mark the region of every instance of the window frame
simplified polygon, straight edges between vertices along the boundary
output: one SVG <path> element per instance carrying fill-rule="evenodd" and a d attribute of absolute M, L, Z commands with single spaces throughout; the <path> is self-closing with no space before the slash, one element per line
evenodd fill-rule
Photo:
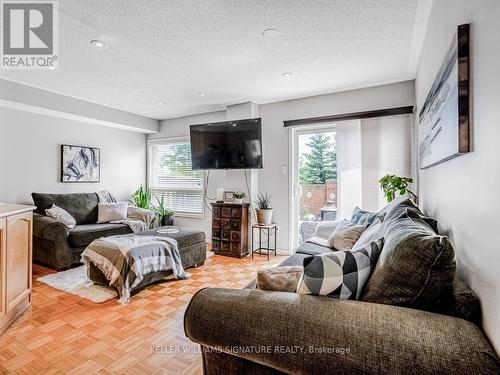
<path fill-rule="evenodd" d="M 150 166 L 151 162 L 150 153 L 150 148 L 153 144 L 158 143 L 162 144 L 173 143 L 181 143 L 186 142 L 190 144 L 190 136 L 183 136 L 179 137 L 169 137 L 149 139 L 147 140 L 146 161 L 146 185 L 149 191 L 155 190 L 149 185 L 150 179 Z M 203 219 L 205 218 L 205 195 L 206 171 L 201 171 L 203 175 L 202 180 L 202 202 L 201 213 L 196 213 L 180 212 L 174 211 L 176 217 L 190 218 Z"/>

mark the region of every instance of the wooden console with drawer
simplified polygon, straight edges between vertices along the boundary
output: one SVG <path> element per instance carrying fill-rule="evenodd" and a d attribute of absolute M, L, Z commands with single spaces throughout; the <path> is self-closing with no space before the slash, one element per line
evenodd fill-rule
<path fill-rule="evenodd" d="M 249 254 L 248 247 L 248 203 L 239 204 L 225 203 L 212 203 L 212 250 L 217 254 L 241 258 L 245 257 Z"/>
<path fill-rule="evenodd" d="M 0 333 L 6 329 L 12 322 L 30 306 L 31 302 L 32 272 L 32 211 L 36 208 L 32 206 L 12 204 L 0 204 Z"/>

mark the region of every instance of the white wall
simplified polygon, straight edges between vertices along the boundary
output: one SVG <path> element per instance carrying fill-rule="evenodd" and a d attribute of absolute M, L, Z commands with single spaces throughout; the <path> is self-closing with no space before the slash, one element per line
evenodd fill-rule
<path fill-rule="evenodd" d="M 272 205 L 275 210 L 275 221 L 280 224 L 280 230 L 278 236 L 278 249 L 288 249 L 289 230 L 288 226 L 289 214 L 289 174 L 282 175 L 281 166 L 289 166 L 289 130 L 282 125 L 284 120 L 321 116 L 403 106 L 414 105 L 414 89 L 413 80 L 399 83 L 337 93 L 261 105 L 259 109 L 263 127 L 263 154 L 264 168 L 258 171 L 259 190 L 272 194 Z M 225 111 L 210 113 L 161 121 L 160 133 L 149 135 L 149 139 L 166 137 L 189 136 L 189 125 L 193 124 L 227 120 Z M 187 225 L 205 230 L 210 235 L 211 216 L 207 211 L 204 219 L 192 219 L 178 218 L 177 222 L 181 225 Z M 212 181 L 210 185 L 209 196 L 214 197 L 216 186 L 224 186 L 225 180 L 225 172 L 212 172 Z M 404 132 L 397 132 L 398 140 L 391 136 L 395 143 L 410 143 Z M 407 163 L 406 169 L 411 169 L 409 160 L 405 159 Z M 380 123 L 386 124 L 386 119 L 380 119 Z M 406 123 L 402 125 L 408 129 L 410 125 Z"/>
<path fill-rule="evenodd" d="M 140 185 L 145 183 L 146 149 L 146 134 L 74 121 L 67 119 L 0 107 L 0 202 L 32 203 L 30 192 L 51 192 L 55 193 L 72 192 L 92 192 L 104 189 L 108 190 L 120 199 L 127 200 L 132 192 Z M 101 156 L 101 183 L 60 183 L 60 144 L 74 144 L 91 146 L 100 148 Z"/>
<path fill-rule="evenodd" d="M 443 232 L 449 234 L 456 250 L 460 272 L 480 297 L 483 311 L 483 322 L 486 333 L 498 352 L 500 348 L 500 252 L 497 234 L 500 223 L 498 212 L 500 208 L 500 117 L 500 76 L 499 72 L 500 50 L 498 37 L 500 33 L 500 2 L 496 0 L 440 0 L 434 2 L 429 21 L 427 33 L 416 78 L 416 92 L 417 106 L 421 108 L 458 25 L 464 23 L 471 23 L 471 70 L 472 152 L 431 168 L 419 172 L 419 184 L 421 203 L 425 212 L 436 217 Z"/>
<path fill-rule="evenodd" d="M 379 182 L 380 178 L 387 174 L 394 174 L 399 176 L 412 177 L 412 148 L 410 143 L 413 120 L 413 115 L 399 115 L 388 117 L 367 119 L 361 120 L 361 139 L 362 187 L 362 207 L 371 211 L 375 211 L 387 204 L 386 200 L 379 186 Z"/>

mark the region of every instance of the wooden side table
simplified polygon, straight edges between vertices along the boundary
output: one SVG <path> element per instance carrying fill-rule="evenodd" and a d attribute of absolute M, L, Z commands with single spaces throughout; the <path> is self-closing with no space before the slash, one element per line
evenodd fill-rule
<path fill-rule="evenodd" d="M 267 254 L 268 260 L 270 260 L 270 254 L 273 250 L 276 257 L 277 253 L 277 232 L 280 227 L 276 224 L 264 225 L 256 224 L 252 224 L 252 249 L 251 253 L 253 258 L 254 253 L 259 254 Z M 257 228 L 259 232 L 259 247 L 255 249 L 254 246 L 254 232 Z M 264 235 L 268 237 L 265 240 L 266 247 L 263 247 L 262 242 L 262 231 L 264 231 Z M 271 241 L 271 237 L 274 237 L 274 246 L 272 249 L 270 245 Z M 267 251 L 264 253 L 261 251 L 263 250 Z"/>

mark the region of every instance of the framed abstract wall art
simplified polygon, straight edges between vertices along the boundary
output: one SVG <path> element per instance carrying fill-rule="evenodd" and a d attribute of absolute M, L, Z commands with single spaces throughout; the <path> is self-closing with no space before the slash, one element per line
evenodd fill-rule
<path fill-rule="evenodd" d="M 470 124 L 469 111 L 469 24 L 459 26 L 444 60 L 419 113 L 418 130 L 418 139 L 419 167 L 423 169 L 433 166 L 470 151 L 469 128 Z"/>
<path fill-rule="evenodd" d="M 61 145 L 61 182 L 100 182 L 100 149 L 92 147 L 72 145 Z"/>

